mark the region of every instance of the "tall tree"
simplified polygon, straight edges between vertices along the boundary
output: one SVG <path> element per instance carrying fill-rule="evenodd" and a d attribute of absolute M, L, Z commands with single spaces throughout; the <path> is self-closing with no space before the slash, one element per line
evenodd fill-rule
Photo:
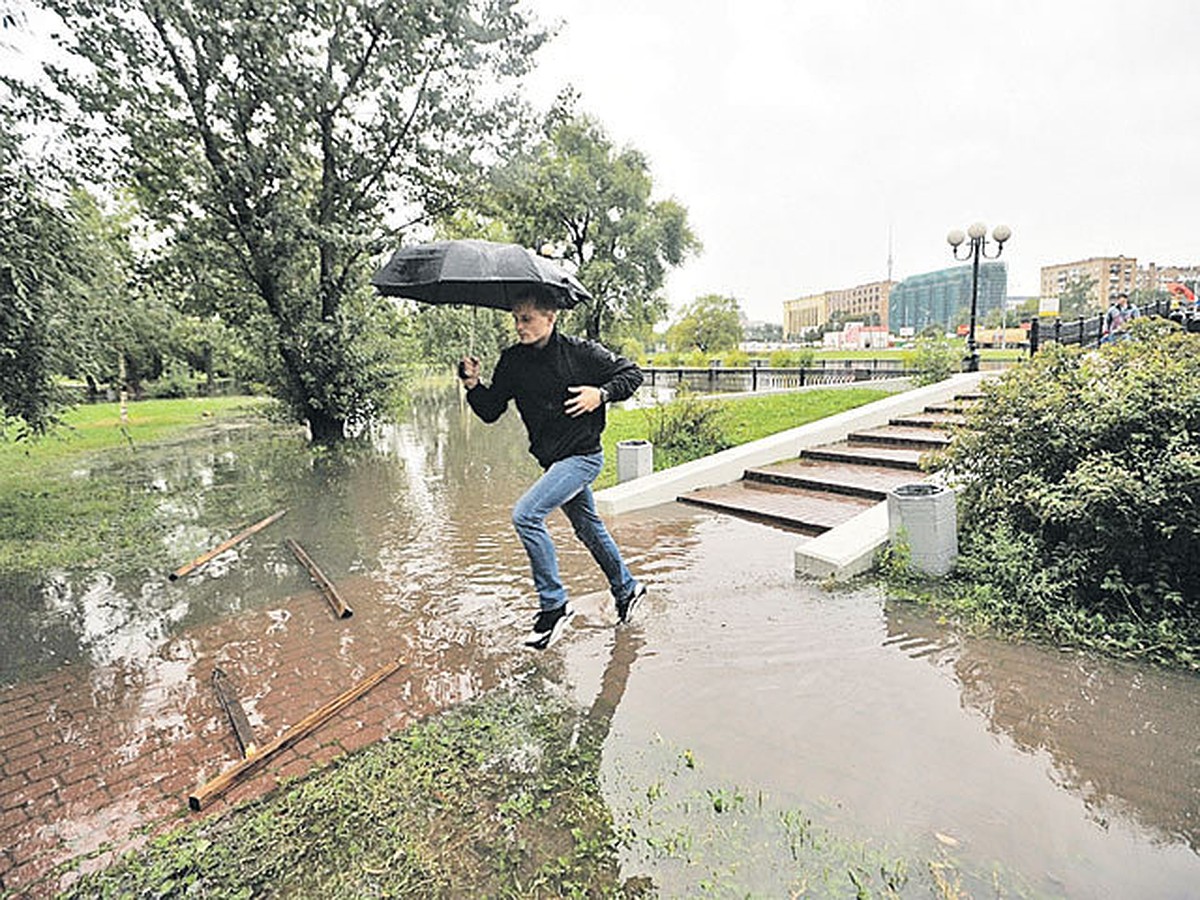
<path fill-rule="evenodd" d="M 1100 310 L 1095 278 L 1091 275 L 1071 280 L 1059 294 L 1059 316 L 1065 319 L 1095 315 Z"/>
<path fill-rule="evenodd" d="M 686 208 L 674 199 L 653 200 L 653 181 L 646 158 L 634 148 L 616 149 L 598 123 L 589 117 L 570 113 L 570 100 L 562 102 L 548 117 L 545 137 L 538 145 L 499 171 L 491 197 L 496 215 L 507 224 L 515 240 L 532 248 L 555 247 L 576 268 L 578 277 L 593 295 L 594 301 L 581 309 L 583 328 L 590 339 L 605 337 L 615 323 L 625 321 L 633 333 L 664 318 L 667 304 L 661 292 L 668 271 L 702 248 L 688 224 Z"/>
<path fill-rule="evenodd" d="M 20 419 L 19 428 L 37 434 L 45 431 L 54 422 L 57 403 L 54 387 L 56 337 L 54 323 L 61 309 L 61 290 L 68 280 L 76 235 L 69 215 L 40 196 L 29 173 L 10 157 L 0 169 L 0 433 L 7 418 Z"/>
<path fill-rule="evenodd" d="M 719 352 L 736 348 L 743 338 L 743 331 L 740 321 L 740 307 L 736 298 L 710 294 L 698 298 L 688 305 L 667 332 L 668 347 L 680 353 L 695 348 L 705 352 Z"/>
<path fill-rule="evenodd" d="M 74 220 L 62 196 L 53 196 L 45 188 L 50 182 L 45 161 L 32 158 L 23 146 L 18 119 L 28 108 L 5 80 L 0 78 L 0 434 L 6 433 L 6 425 L 15 423 L 18 435 L 43 433 L 54 423 L 59 399 L 55 391 L 56 351 L 64 345 L 56 328 L 64 313 L 63 290 L 76 272 L 75 252 L 79 244 Z M 0 8 L 0 26 L 6 29 L 18 26 L 17 13 L 6 4 Z"/>
<path fill-rule="evenodd" d="M 373 319 L 384 314 L 364 284 L 378 255 L 400 233 L 399 209 L 418 215 L 450 206 L 485 161 L 491 161 L 514 140 L 517 102 L 497 87 L 524 73 L 544 37 L 509 0 L 115 0 L 37 0 L 62 18 L 68 29 L 62 45 L 85 66 L 46 67 L 55 84 L 84 117 L 73 122 L 77 139 L 89 131 L 112 148 L 148 213 L 170 238 L 186 231 L 213 250 L 204 264 L 224 268 L 244 304 L 237 325 L 268 324 L 278 390 L 319 441 L 332 440 L 377 411 L 386 381 L 384 359 L 357 346 Z"/>

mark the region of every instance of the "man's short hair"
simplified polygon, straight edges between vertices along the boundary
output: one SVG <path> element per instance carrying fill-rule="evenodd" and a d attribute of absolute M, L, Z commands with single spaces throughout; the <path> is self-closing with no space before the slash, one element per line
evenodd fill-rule
<path fill-rule="evenodd" d="M 559 308 L 556 298 L 548 291 L 536 289 L 530 289 L 517 297 L 512 304 L 513 309 L 525 305 L 532 305 L 535 309 L 545 312 L 557 312 Z"/>
<path fill-rule="evenodd" d="M 1117 295 L 1117 299 L 1129 299 L 1129 294 L 1125 292 L 1119 292 Z"/>

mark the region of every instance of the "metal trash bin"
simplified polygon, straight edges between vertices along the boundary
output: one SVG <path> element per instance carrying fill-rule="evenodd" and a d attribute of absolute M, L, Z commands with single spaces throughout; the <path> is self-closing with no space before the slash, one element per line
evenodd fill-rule
<path fill-rule="evenodd" d="M 627 440 L 617 442 L 617 482 L 621 483 L 653 473 L 653 446 L 651 442 L 646 440 Z"/>
<path fill-rule="evenodd" d="M 888 494 L 889 537 L 894 541 L 902 530 L 911 550 L 911 567 L 918 572 L 933 576 L 943 576 L 952 569 L 957 557 L 957 518 L 955 494 L 953 490 L 937 484 L 923 482 L 898 486 Z"/>

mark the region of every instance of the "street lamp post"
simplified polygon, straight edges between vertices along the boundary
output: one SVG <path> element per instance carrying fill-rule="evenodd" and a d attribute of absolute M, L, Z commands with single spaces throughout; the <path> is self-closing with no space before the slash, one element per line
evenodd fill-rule
<path fill-rule="evenodd" d="M 979 371 L 979 355 L 976 344 L 976 331 L 977 301 L 980 259 L 995 259 L 1000 257 L 1004 244 L 1011 236 L 1011 229 L 1004 225 L 997 226 L 993 231 L 992 238 L 996 244 L 995 254 L 988 254 L 987 249 L 986 225 L 976 222 L 969 227 L 966 234 L 957 229 L 950 231 L 946 241 L 951 245 L 954 258 L 961 260 L 972 259 L 972 287 L 969 330 L 967 338 L 967 355 L 964 361 L 964 371 L 975 372 Z M 966 255 L 959 257 L 958 248 L 969 238 L 969 243 L 965 249 Z"/>

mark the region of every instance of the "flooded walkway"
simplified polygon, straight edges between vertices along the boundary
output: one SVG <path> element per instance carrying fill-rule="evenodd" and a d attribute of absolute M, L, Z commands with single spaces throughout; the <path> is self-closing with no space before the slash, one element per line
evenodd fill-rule
<path fill-rule="evenodd" d="M 626 849 L 622 869 L 651 878 L 664 897 L 700 893 L 700 881 L 770 897 L 783 894 L 778 853 L 758 842 L 748 815 L 741 841 L 688 817 L 697 798 L 743 797 L 760 808 L 803 809 L 816 827 L 925 859 L 947 860 L 967 893 L 1072 897 L 1189 897 L 1200 882 L 1200 678 L 1046 649 L 968 638 L 870 587 L 827 592 L 790 575 L 795 534 L 672 504 L 610 521 L 633 571 L 652 585 L 635 626 L 617 631 L 604 599 L 587 599 L 577 627 L 547 655 L 566 689 L 603 719 L 605 794 L 618 822 L 691 839 L 689 854 L 664 854 L 645 841 Z M 118 580 L 100 573 L 60 574 L 39 585 L 1 584 L 5 606 L 32 610 L 0 642 L 0 877 L 6 890 L 48 893 L 74 876 L 46 874 L 67 859 L 83 857 L 86 870 L 188 818 L 187 794 L 237 760 L 237 746 L 210 687 L 214 666 L 230 675 L 260 741 L 267 741 L 390 659 L 402 657 L 405 668 L 211 808 L 216 813 L 425 716 L 522 676 L 531 656 L 514 645 L 534 608 L 523 553 L 507 520 L 511 504 L 536 473 L 514 415 L 489 429 L 467 418 L 453 401 L 419 403 L 410 422 L 379 436 L 373 456 L 314 462 L 282 443 L 262 460 L 244 435 L 202 439 L 146 456 L 143 478 L 194 483 L 202 500 L 261 481 L 283 486 L 286 517 L 195 575 L 171 585 L 165 572 L 206 547 L 212 535 L 185 526 L 164 536 L 164 572 Z M 561 518 L 553 523 L 567 585 L 579 597 L 599 591 L 603 579 Z M 337 620 L 282 543 L 296 538 L 335 582 L 355 616 Z"/>

